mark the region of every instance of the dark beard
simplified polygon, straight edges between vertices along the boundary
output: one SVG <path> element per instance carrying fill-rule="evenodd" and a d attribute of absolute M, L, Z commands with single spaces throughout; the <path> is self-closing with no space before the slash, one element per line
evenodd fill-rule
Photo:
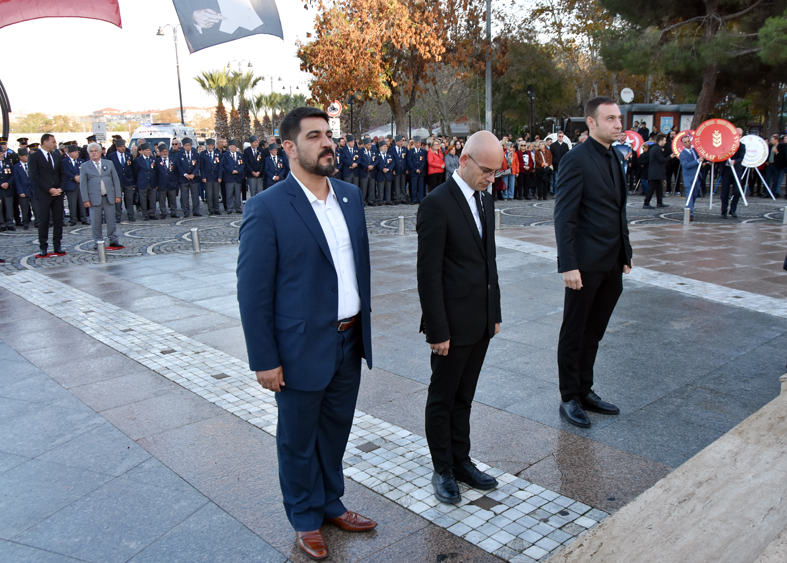
<path fill-rule="evenodd" d="M 321 151 L 316 160 L 309 160 L 306 156 L 298 150 L 298 161 L 302 168 L 308 173 L 320 176 L 329 177 L 333 176 L 335 169 L 334 158 L 335 158 L 333 149 L 329 148 Z M 329 155 L 332 157 L 330 163 L 323 165 L 319 164 L 319 160 L 325 155 Z"/>

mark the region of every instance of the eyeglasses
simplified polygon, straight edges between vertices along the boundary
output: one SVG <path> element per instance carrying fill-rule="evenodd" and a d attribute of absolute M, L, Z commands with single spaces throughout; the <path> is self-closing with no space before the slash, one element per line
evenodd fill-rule
<path fill-rule="evenodd" d="M 466 155 L 474 162 L 481 172 L 483 177 L 494 176 L 499 170 L 500 169 L 495 170 L 491 170 L 480 166 L 470 154 Z"/>

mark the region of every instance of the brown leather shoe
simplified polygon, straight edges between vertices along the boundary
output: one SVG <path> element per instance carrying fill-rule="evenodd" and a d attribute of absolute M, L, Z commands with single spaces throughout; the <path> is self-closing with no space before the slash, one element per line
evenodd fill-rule
<path fill-rule="evenodd" d="M 364 532 L 372 530 L 377 526 L 376 522 L 351 511 L 347 511 L 339 517 L 333 518 L 326 518 L 325 521 L 335 525 L 345 531 L 350 532 Z"/>
<path fill-rule="evenodd" d="M 299 548 L 311 559 L 318 560 L 324 559 L 328 557 L 328 549 L 320 529 L 314 531 L 300 532 L 296 532 L 296 542 Z"/>

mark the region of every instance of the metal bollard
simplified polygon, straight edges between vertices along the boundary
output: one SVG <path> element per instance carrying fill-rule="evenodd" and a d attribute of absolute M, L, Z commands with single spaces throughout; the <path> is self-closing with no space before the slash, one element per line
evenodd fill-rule
<path fill-rule="evenodd" d="M 495 230 L 500 230 L 501 228 L 501 210 L 497 209 L 496 211 L 495 209 Z"/>
<path fill-rule="evenodd" d="M 683 225 L 686 226 L 690 225 L 690 208 L 687 207 L 683 209 L 684 214 L 683 219 Z"/>
<path fill-rule="evenodd" d="M 404 216 L 399 216 L 398 219 L 398 235 L 402 235 L 401 236 L 405 235 L 405 220 Z"/>
<path fill-rule="evenodd" d="M 787 206 L 783 208 L 783 224 L 787 225 Z"/>
<path fill-rule="evenodd" d="M 190 228 L 192 238 L 193 252 L 197 253 L 201 252 L 199 239 L 198 228 Z"/>
<path fill-rule="evenodd" d="M 105 241 L 101 240 L 102 241 L 97 241 L 97 248 L 99 263 L 106 263 L 107 261 L 106 245 Z"/>

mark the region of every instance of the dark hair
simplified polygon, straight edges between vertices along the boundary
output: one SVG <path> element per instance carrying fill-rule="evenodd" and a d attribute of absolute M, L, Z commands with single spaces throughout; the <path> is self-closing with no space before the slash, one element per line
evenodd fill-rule
<path fill-rule="evenodd" d="M 54 135 L 47 133 L 42 135 L 41 140 L 40 142 L 43 143 L 54 137 Z"/>
<path fill-rule="evenodd" d="M 659 133 L 656 137 L 656 143 L 661 142 L 661 141 L 666 139 L 666 135 L 662 133 Z"/>
<path fill-rule="evenodd" d="M 329 118 L 326 112 L 318 108 L 307 106 L 296 108 L 289 112 L 282 121 L 280 127 L 280 133 L 281 139 L 295 142 L 301 128 L 300 125 L 303 119 L 314 117 L 318 117 L 323 119 L 329 124 Z"/>
<path fill-rule="evenodd" d="M 600 105 L 616 104 L 615 100 L 609 97 L 605 96 L 598 96 L 588 101 L 585 107 L 586 116 L 596 119 L 597 112 Z"/>

